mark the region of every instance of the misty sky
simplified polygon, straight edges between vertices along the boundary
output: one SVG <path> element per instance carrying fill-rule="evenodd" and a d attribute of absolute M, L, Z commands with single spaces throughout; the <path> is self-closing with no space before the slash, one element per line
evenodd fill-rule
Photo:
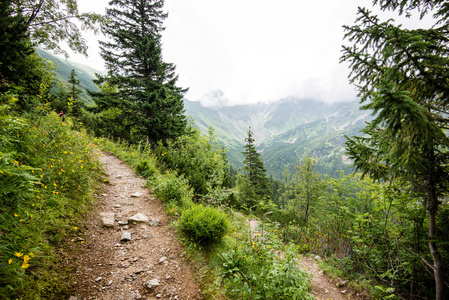
<path fill-rule="evenodd" d="M 217 101 L 232 104 L 237 104 L 274 101 L 285 97 L 294 96 L 330 102 L 355 100 L 356 96 L 355 88 L 349 84 L 347 77 L 349 73 L 348 66 L 339 63 L 343 41 L 343 25 L 350 25 L 355 21 L 358 6 L 371 7 L 371 0 L 346 0 L 342 1 L 328 0 L 307 1 L 289 0 L 269 1 L 263 0 L 165 0 L 165 10 L 170 14 L 164 24 L 166 29 L 163 33 L 163 60 L 176 64 L 179 77 L 178 85 L 189 88 L 186 98 L 190 100 L 201 100 L 205 105 Z M 71 54 L 70 60 L 80 62 L 100 70 L 104 68 L 96 40 L 103 38 L 86 33 L 89 44 L 89 58 L 88 62 L 81 56 Z M 108 0 L 78 0 L 81 11 L 92 11 L 103 13 Z"/>

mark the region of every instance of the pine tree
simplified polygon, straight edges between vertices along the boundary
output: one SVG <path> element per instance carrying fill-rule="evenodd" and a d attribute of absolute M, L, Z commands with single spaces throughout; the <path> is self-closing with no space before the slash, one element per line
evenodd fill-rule
<path fill-rule="evenodd" d="M 445 133 L 449 126 L 448 111 L 449 97 L 449 77 L 448 18 L 447 1 L 434 0 L 400 1 L 386 0 L 375 0 L 374 4 L 379 4 L 382 10 L 390 10 L 409 15 L 418 10 L 422 17 L 429 13 L 433 13 L 435 25 L 428 29 L 406 29 L 396 24 L 391 19 L 384 22 L 367 10 L 359 7 L 359 16 L 354 26 L 346 26 L 346 38 L 354 45 L 345 47 L 342 61 L 348 61 L 353 69 L 349 80 L 358 84 L 364 109 L 372 110 L 375 119 L 363 130 L 364 136 L 350 138 L 347 143 L 348 152 L 357 168 L 375 179 L 386 180 L 400 180 L 412 187 L 416 195 L 421 197 L 427 209 L 429 232 L 428 243 L 433 264 L 425 263 L 433 268 L 436 285 L 436 299 L 444 299 L 444 275 L 443 261 L 437 247 L 436 214 L 442 198 L 449 188 L 449 151 L 449 140 Z"/>
<path fill-rule="evenodd" d="M 244 152 L 241 153 L 244 155 L 243 168 L 243 174 L 240 178 L 240 197 L 244 203 L 250 206 L 250 207 L 256 205 L 261 200 L 270 198 L 270 194 L 271 192 L 269 188 L 268 179 L 266 175 L 266 170 L 260 157 L 261 155 L 256 150 L 254 143 L 253 132 L 249 126 L 248 137 L 245 139 Z"/>
<path fill-rule="evenodd" d="M 80 86 L 81 81 L 80 80 L 77 76 L 76 71 L 72 69 L 69 77 L 68 82 L 70 85 L 70 97 L 69 104 L 70 102 L 69 109 L 69 115 L 74 115 L 72 116 L 80 117 L 83 104 L 80 98 L 81 91 Z"/>
<path fill-rule="evenodd" d="M 153 142 L 181 135 L 185 130 L 187 122 L 184 115 L 183 96 L 186 90 L 176 86 L 177 77 L 174 65 L 163 61 L 162 57 L 161 42 L 162 22 L 168 15 L 162 11 L 164 0 L 112 0 L 107 11 L 107 16 L 110 21 L 104 28 L 105 35 L 110 38 L 109 41 L 100 42 L 102 56 L 105 61 L 108 72 L 107 76 L 99 78 L 98 83 L 102 84 L 106 83 L 117 88 L 115 94 L 99 95 L 97 103 L 102 109 L 115 108 L 117 112 L 116 121 L 126 124 L 128 138 L 133 142 L 145 139 Z"/>
<path fill-rule="evenodd" d="M 19 82 L 23 76 L 26 63 L 27 63 L 26 58 L 34 52 L 30 41 L 25 18 L 19 14 L 14 14 L 12 6 L 13 0 L 0 1 L 0 86 L 0 91 L 1 93 L 5 92 L 10 84 L 19 84 Z"/>

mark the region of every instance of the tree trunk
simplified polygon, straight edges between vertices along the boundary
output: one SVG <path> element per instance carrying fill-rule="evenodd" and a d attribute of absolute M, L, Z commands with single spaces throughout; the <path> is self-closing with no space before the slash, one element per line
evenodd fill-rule
<path fill-rule="evenodd" d="M 431 255 L 433 259 L 434 265 L 434 270 L 436 293 L 436 300 L 444 300 L 444 282 L 443 263 L 440 254 L 439 254 L 435 240 L 436 236 L 436 213 L 438 204 L 438 200 L 433 187 L 429 199 L 428 207 L 429 221 L 429 247 Z"/>

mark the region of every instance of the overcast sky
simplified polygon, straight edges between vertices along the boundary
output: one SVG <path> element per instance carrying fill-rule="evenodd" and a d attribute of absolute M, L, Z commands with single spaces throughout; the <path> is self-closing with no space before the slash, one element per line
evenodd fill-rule
<path fill-rule="evenodd" d="M 175 63 L 179 77 L 178 85 L 189 88 L 186 98 L 190 100 L 200 100 L 205 104 L 220 101 L 230 104 L 237 104 L 275 101 L 285 97 L 294 96 L 331 102 L 355 100 L 356 93 L 347 78 L 349 71 L 347 66 L 339 63 L 344 32 L 341 26 L 352 24 L 356 18 L 357 6 L 371 7 L 371 0 L 325 0 L 309 1 L 287 0 L 269 1 L 263 0 L 165 0 L 165 10 L 170 14 L 164 24 L 166 28 L 163 34 L 163 57 L 166 62 Z M 80 62 L 100 70 L 104 69 L 96 40 L 102 37 L 86 34 L 89 44 L 89 58 L 87 62 L 83 57 L 71 54 L 70 60 Z M 108 0 L 78 0 L 81 11 L 92 11 L 103 13 Z"/>

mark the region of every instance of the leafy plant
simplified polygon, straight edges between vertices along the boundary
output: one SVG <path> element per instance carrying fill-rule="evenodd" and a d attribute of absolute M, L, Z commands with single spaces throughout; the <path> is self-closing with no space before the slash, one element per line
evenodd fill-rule
<path fill-rule="evenodd" d="M 221 240 L 227 232 L 229 227 L 229 222 L 225 213 L 220 209 L 208 206 L 205 207 L 201 205 L 195 205 L 184 211 L 179 221 L 181 230 L 191 239 L 194 241 L 205 245 L 215 243 Z"/>
<path fill-rule="evenodd" d="M 192 203 L 191 199 L 193 195 L 192 190 L 189 186 L 187 180 L 182 176 L 178 176 L 176 172 L 165 171 L 166 172 L 155 177 L 151 184 L 156 195 L 162 200 L 168 202 L 172 202 L 181 207 L 188 207 Z"/>

